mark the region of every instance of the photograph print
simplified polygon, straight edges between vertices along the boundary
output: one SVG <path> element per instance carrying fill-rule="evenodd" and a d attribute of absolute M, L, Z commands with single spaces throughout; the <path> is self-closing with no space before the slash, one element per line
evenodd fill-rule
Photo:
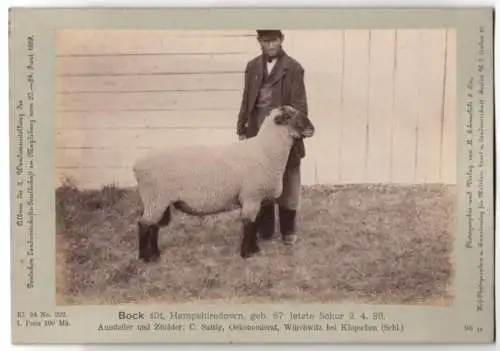
<path fill-rule="evenodd" d="M 309 30 L 258 28 L 251 30 L 94 30 L 66 29 L 56 31 L 56 129 L 55 133 L 56 259 L 56 302 L 60 305 L 98 305 L 168 303 L 203 301 L 214 303 L 344 303 L 424 305 L 450 305 L 454 297 L 455 262 L 452 255 L 456 234 L 457 141 L 456 110 L 456 29 L 353 29 Z"/>

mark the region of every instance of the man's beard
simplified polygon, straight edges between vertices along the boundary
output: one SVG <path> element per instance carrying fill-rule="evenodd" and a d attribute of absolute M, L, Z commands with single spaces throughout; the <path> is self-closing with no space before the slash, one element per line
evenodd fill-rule
<path fill-rule="evenodd" d="M 267 61 L 271 61 L 279 57 L 282 51 L 281 47 L 276 49 L 275 50 L 274 52 L 271 56 L 268 52 L 264 51 L 263 53 Z"/>

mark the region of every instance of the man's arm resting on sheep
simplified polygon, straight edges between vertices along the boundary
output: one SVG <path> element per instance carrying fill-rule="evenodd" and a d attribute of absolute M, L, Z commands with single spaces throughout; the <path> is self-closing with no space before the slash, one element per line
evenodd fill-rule
<path fill-rule="evenodd" d="M 240 109 L 237 120 L 237 126 L 236 130 L 240 140 L 245 139 L 246 137 L 246 125 L 248 116 L 247 111 L 249 87 L 249 62 L 245 68 L 244 79 L 244 88 L 242 96 L 241 104 Z"/>

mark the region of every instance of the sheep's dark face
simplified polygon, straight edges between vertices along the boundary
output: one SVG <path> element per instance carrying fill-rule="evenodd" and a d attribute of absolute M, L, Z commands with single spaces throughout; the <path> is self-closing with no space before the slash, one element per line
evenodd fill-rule
<path fill-rule="evenodd" d="M 285 105 L 278 109 L 273 110 L 274 114 L 274 120 L 277 125 L 287 125 L 290 135 L 296 139 L 312 137 L 315 133 L 315 129 L 312 123 L 306 115 L 300 111 L 291 106 Z"/>

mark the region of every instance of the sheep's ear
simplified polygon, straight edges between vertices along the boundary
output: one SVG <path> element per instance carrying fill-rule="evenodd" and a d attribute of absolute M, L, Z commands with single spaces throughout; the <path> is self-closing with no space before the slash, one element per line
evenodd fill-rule
<path fill-rule="evenodd" d="M 289 115 L 286 113 L 281 113 L 275 117 L 274 120 L 275 124 L 279 125 L 283 125 L 286 124 L 288 119 L 289 119 Z"/>

